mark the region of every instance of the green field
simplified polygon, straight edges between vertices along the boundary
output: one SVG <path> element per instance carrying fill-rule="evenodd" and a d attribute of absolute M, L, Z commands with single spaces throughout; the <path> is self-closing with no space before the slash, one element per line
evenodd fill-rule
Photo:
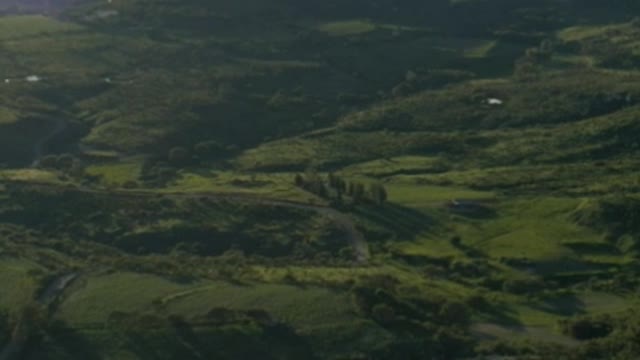
<path fill-rule="evenodd" d="M 375 359 L 474 359 L 498 357 L 544 359 L 637 359 L 638 293 L 640 286 L 640 181 L 638 176 L 640 92 L 640 26 L 632 16 L 640 7 L 620 0 L 596 10 L 586 1 L 325 1 L 298 3 L 290 0 L 184 1 L 117 0 L 69 5 L 54 15 L 1 10 L 0 48 L 0 269 L 0 353 L 21 335 L 29 341 L 23 359 Z M 78 277 L 56 288 L 69 273 Z"/>
<path fill-rule="evenodd" d="M 3 291 L 0 294 L 0 307 L 5 308 L 16 309 L 28 302 L 33 298 L 37 284 L 31 272 L 42 270 L 38 265 L 29 261 L 17 260 L 4 258 L 0 260 L 0 278 L 4 287 Z"/>

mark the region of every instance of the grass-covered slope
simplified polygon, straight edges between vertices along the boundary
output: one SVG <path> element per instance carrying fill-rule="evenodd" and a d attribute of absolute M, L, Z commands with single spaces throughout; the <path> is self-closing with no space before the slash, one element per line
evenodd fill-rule
<path fill-rule="evenodd" d="M 0 66 L 0 162 L 7 165 L 0 170 L 0 281 L 0 351 L 26 345 L 24 359 L 301 359 L 454 359 L 494 356 L 581 359 L 637 359 L 638 220 L 637 135 L 640 94 L 634 4 L 620 0 L 598 9 L 594 1 L 288 1 L 198 1 L 114 0 L 110 2 L 82 2 L 52 16 L 11 14 L 0 17 Z"/>

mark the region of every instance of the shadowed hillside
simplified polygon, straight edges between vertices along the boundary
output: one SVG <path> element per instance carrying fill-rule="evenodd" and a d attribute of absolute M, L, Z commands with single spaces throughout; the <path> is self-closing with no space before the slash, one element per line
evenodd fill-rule
<path fill-rule="evenodd" d="M 8 291 L 0 291 L 0 358 L 61 359 L 478 359 L 483 358 L 638 359 L 638 293 L 640 266 L 638 234 L 640 74 L 638 6 L 634 1 L 549 0 L 361 1 L 224 0 L 0 1 L 0 281 Z"/>

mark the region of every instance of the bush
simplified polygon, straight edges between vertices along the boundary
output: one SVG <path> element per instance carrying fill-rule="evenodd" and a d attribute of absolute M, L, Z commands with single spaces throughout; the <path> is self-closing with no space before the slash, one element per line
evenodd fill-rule
<path fill-rule="evenodd" d="M 477 310 L 486 310 L 490 308 L 490 302 L 483 295 L 479 294 L 475 294 L 473 295 L 472 295 L 466 299 L 466 304 L 470 307 Z"/>
<path fill-rule="evenodd" d="M 173 147 L 169 152 L 168 156 L 168 160 L 171 164 L 176 165 L 185 165 L 187 162 L 189 158 L 189 153 L 185 148 L 181 147 Z"/>
<path fill-rule="evenodd" d="M 47 155 L 42 158 L 41 158 L 39 162 L 39 166 L 42 168 L 49 169 L 55 169 L 57 166 L 57 157 L 54 155 Z"/>
<path fill-rule="evenodd" d="M 480 261 L 458 260 L 453 260 L 449 266 L 450 271 L 457 274 L 467 277 L 474 278 L 480 277 L 488 273 L 490 271 L 486 262 Z"/>
<path fill-rule="evenodd" d="M 504 280 L 502 288 L 503 291 L 515 294 L 531 294 L 539 291 L 544 289 L 545 285 L 544 280 L 537 278 L 526 278 L 522 279 L 514 279 Z"/>
<path fill-rule="evenodd" d="M 469 357 L 472 353 L 474 344 L 474 340 L 459 330 L 448 327 L 441 327 L 436 333 L 432 340 L 437 344 L 439 352 L 443 356 L 439 358 L 450 359 L 459 359 Z"/>
<path fill-rule="evenodd" d="M 64 170 L 70 169 L 73 167 L 75 158 L 70 154 L 61 154 L 57 159 L 57 168 L 60 169 L 66 169 Z"/>
<path fill-rule="evenodd" d="M 198 142 L 193 149 L 194 153 L 201 159 L 216 159 L 228 155 L 231 150 L 230 147 L 218 142 L 213 140 Z"/>
<path fill-rule="evenodd" d="M 564 321 L 561 325 L 563 332 L 567 335 L 579 340 L 588 340 L 606 337 L 612 332 L 613 328 L 611 323 L 611 319 L 607 318 L 598 319 L 585 317 L 587 318 L 582 318 Z"/>
<path fill-rule="evenodd" d="M 382 324 L 389 324 L 395 320 L 395 312 L 393 308 L 386 304 L 377 304 L 372 307 L 371 312 L 373 319 Z"/>
<path fill-rule="evenodd" d="M 468 324 L 470 320 L 470 312 L 468 307 L 464 304 L 459 302 L 453 301 L 446 301 L 441 307 L 438 313 L 438 317 L 441 322 L 448 324 Z"/>

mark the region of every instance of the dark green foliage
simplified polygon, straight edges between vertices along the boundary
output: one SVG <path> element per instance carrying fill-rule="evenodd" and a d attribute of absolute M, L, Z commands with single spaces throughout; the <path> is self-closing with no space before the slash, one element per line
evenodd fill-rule
<path fill-rule="evenodd" d="M 105 324 L 67 324 L 53 319 L 86 315 L 72 311 L 44 314 L 33 308 L 21 315 L 34 332 L 32 348 L 22 356 L 29 360 L 126 358 L 139 359 L 473 359 L 478 355 L 554 359 L 635 359 L 640 355 L 637 311 L 589 316 L 596 302 L 581 299 L 604 291 L 626 304 L 638 287 L 640 239 L 637 175 L 639 74 L 637 1 L 625 0 L 466 0 L 186 1 L 116 0 L 71 8 L 51 31 L 47 19 L 2 19 L 3 68 L 6 78 L 39 72 L 47 79 L 36 84 L 9 78 L 0 89 L 0 160 L 11 167 L 33 163 L 33 153 L 56 153 L 39 158 L 40 171 L 3 170 L 0 179 L 0 259 L 43 267 L 27 271 L 19 289 L 35 282 L 45 288 L 49 275 L 77 269 L 88 281 L 102 272 L 155 274 L 167 293 L 136 311 L 113 312 Z M 332 297 L 353 296 L 353 307 L 334 317 L 333 303 L 281 305 L 278 295 L 254 303 L 279 309 L 273 312 L 217 307 L 197 317 L 179 305 L 183 301 L 207 303 L 218 299 L 200 298 L 217 280 L 253 288 L 264 282 L 331 289 Z M 110 185 L 83 171 L 144 157 L 140 177 Z M 585 312 L 561 322 L 562 331 L 580 341 L 572 348 L 546 343 L 546 338 L 565 340 L 550 329 L 529 332 L 529 308 L 546 314 L 541 322 Z M 472 321 L 503 326 L 530 340 L 486 342 L 484 335 L 472 336 Z M 487 197 L 491 201 L 444 206 L 448 193 Z M 53 133 L 39 119 L 55 115 L 69 119 L 64 131 Z M 16 322 L 0 311 L 0 347 Z M 96 310 L 113 299 L 75 298 L 72 288 L 60 301 L 96 301 Z M 558 294 L 571 294 L 572 312 L 552 306 Z M 118 9 L 118 15 L 96 20 L 96 10 Z M 19 275 L 21 263 L 7 265 Z M 74 20 L 83 27 L 66 28 Z M 290 188 L 291 182 L 308 194 Z"/>
<path fill-rule="evenodd" d="M 640 241 L 638 240 L 640 235 L 640 201 L 635 198 L 620 196 L 605 198 L 596 203 L 591 203 L 584 207 L 576 211 L 573 215 L 574 219 L 581 225 L 594 228 L 606 234 L 605 237 L 608 241 L 626 253 L 633 254 L 640 253 Z"/>
<path fill-rule="evenodd" d="M 38 160 L 38 166 L 41 168 L 55 170 L 66 173 L 70 175 L 78 176 L 82 176 L 84 171 L 82 162 L 71 154 L 66 153 L 59 155 L 47 155 Z"/>
<path fill-rule="evenodd" d="M 366 193 L 365 192 L 365 185 L 361 183 L 356 183 L 355 182 L 352 196 L 355 203 L 363 202 L 361 201 L 365 200 L 365 197 Z"/>
<path fill-rule="evenodd" d="M 452 236 L 449 241 L 455 247 L 460 247 L 462 243 L 462 240 L 460 236 L 456 235 L 454 236 Z"/>
<path fill-rule="evenodd" d="M 436 333 L 433 339 L 436 346 L 436 353 L 446 359 L 457 359 L 470 356 L 474 352 L 472 351 L 475 341 L 473 338 L 460 329 L 453 327 L 441 327 Z"/>
<path fill-rule="evenodd" d="M 340 196 L 346 192 L 347 191 L 347 187 L 345 179 L 339 178 L 337 180 L 336 186 L 335 188 L 338 193 Z"/>
<path fill-rule="evenodd" d="M 147 186 L 154 187 L 160 187 L 165 185 L 175 179 L 177 175 L 177 170 L 175 166 L 173 166 L 166 162 L 155 158 L 147 158 L 143 161 L 140 178 Z"/>
<path fill-rule="evenodd" d="M 468 307 L 464 304 L 459 302 L 451 301 L 446 301 L 441 307 L 437 315 L 439 320 L 443 323 L 447 324 L 451 324 L 464 325 L 469 323 L 471 314 Z"/>
<path fill-rule="evenodd" d="M 7 341 L 10 337 L 11 328 L 9 320 L 9 316 L 8 312 L 4 309 L 0 309 L 0 346 L 1 346 L 7 342 Z"/>
<path fill-rule="evenodd" d="M 201 359 L 201 357 L 223 359 L 250 359 L 258 357 L 268 359 L 284 359 L 315 358 L 305 341 L 297 335 L 286 325 L 273 320 L 271 315 L 261 310 L 237 311 L 221 308 L 217 308 L 204 315 L 188 318 L 177 315 L 162 316 L 124 312 L 112 313 L 106 325 L 98 331 L 100 336 L 92 336 L 79 333 L 60 322 L 55 322 L 50 329 L 51 336 L 30 351 L 44 359 L 98 359 L 101 352 L 111 353 L 126 352 L 134 355 L 139 359 Z"/>
<path fill-rule="evenodd" d="M 629 77 L 621 75 L 610 79 L 604 78 L 594 70 L 573 70 L 551 75 L 545 75 L 522 84 L 510 81 L 490 84 L 476 85 L 469 83 L 448 88 L 441 91 L 428 91 L 385 107 L 371 110 L 356 117 L 347 117 L 341 124 L 346 130 L 370 131 L 383 130 L 394 125 L 393 130 L 404 131 L 430 131 L 439 133 L 444 131 L 451 133 L 456 130 L 505 128 L 529 126 L 542 123 L 553 124 L 573 122 L 586 118 L 611 113 L 634 104 L 635 99 L 640 90 L 631 79 L 634 75 Z M 497 97 L 505 101 L 502 106 L 482 106 L 490 97 Z M 447 145 L 443 139 L 439 149 L 446 150 L 451 149 L 451 144 Z M 533 103 L 539 104 L 535 107 L 528 107 Z"/>
<path fill-rule="evenodd" d="M 220 143 L 219 141 L 213 140 L 209 140 L 200 142 L 194 145 L 193 149 L 193 153 L 201 160 L 214 160 L 226 157 L 234 150 L 234 147 Z"/>
<path fill-rule="evenodd" d="M 73 155 L 69 154 L 63 154 L 57 157 L 57 167 L 61 169 L 70 169 L 72 168 L 74 163 L 74 159 Z"/>
<path fill-rule="evenodd" d="M 82 238 L 116 247 L 132 254 L 141 254 L 183 252 L 201 256 L 218 256 L 231 249 L 243 250 L 246 254 L 278 258 L 293 256 L 304 245 L 309 252 L 303 259 L 313 258 L 321 252 L 327 252 L 333 256 L 337 255 L 343 248 L 348 246 L 344 229 L 331 220 L 319 221 L 313 212 L 287 207 L 233 204 L 213 201 L 208 199 L 182 201 L 177 203 L 168 199 L 160 199 L 146 196 L 127 198 L 110 197 L 106 194 L 42 192 L 27 188 L 14 192 L 13 203 L 22 205 L 21 209 L 7 208 L 3 213 L 5 221 L 28 226 L 55 237 Z"/>
<path fill-rule="evenodd" d="M 335 174 L 331 173 L 329 173 L 328 176 L 328 183 L 331 188 L 335 188 L 337 187 L 338 179 Z"/>
<path fill-rule="evenodd" d="M 297 174 L 294 178 L 294 183 L 298 186 L 310 192 L 323 198 L 327 198 L 330 196 L 329 192 L 325 183 L 319 174 L 313 169 L 308 169 L 304 176 Z"/>
<path fill-rule="evenodd" d="M 352 182 L 348 182 L 346 193 L 349 196 L 353 196 L 355 192 L 355 184 Z"/>
<path fill-rule="evenodd" d="M 58 165 L 58 158 L 54 155 L 46 155 L 41 159 L 39 163 L 40 167 L 44 168 L 55 169 Z"/>
<path fill-rule="evenodd" d="M 562 324 L 562 329 L 564 333 L 578 340 L 589 340 L 608 336 L 613 330 L 611 322 L 611 319 L 603 318 L 577 318 L 579 319 L 568 320 Z"/>
<path fill-rule="evenodd" d="M 503 291 L 518 294 L 534 294 L 539 291 L 545 288 L 545 284 L 543 280 L 535 277 L 529 277 L 531 278 L 513 279 L 505 280 L 502 287 Z"/>
<path fill-rule="evenodd" d="M 353 290 L 353 301 L 363 314 L 367 315 L 386 328 L 406 334 L 394 341 L 383 357 L 397 359 L 406 358 L 417 359 L 436 356 L 448 359 L 454 359 L 471 354 L 475 342 L 469 335 L 466 327 L 470 320 L 470 312 L 464 304 L 446 301 L 441 304 L 442 299 L 418 299 L 400 296 L 394 289 L 394 279 L 387 277 L 374 277 L 362 279 L 366 287 L 358 287 Z M 382 287 L 377 290 L 371 288 L 377 285 Z"/>
<path fill-rule="evenodd" d="M 184 148 L 180 147 L 174 147 L 169 151 L 168 156 L 168 160 L 171 164 L 181 166 L 187 164 L 190 159 L 190 156 L 188 150 Z"/>
<path fill-rule="evenodd" d="M 607 315 L 602 315 L 584 316 L 564 321 L 560 324 L 562 329 L 568 334 L 584 341 L 581 346 L 574 350 L 572 359 L 597 358 L 610 358 L 631 359 L 636 358 L 640 352 L 640 348 L 637 339 L 640 334 L 640 318 L 635 307 L 631 309 L 617 314 Z"/>
<path fill-rule="evenodd" d="M 381 205 L 386 202 L 387 198 L 387 192 L 385 187 L 381 184 L 378 183 L 374 183 L 370 185 L 369 189 L 369 193 L 373 202 L 379 205 Z"/>
<path fill-rule="evenodd" d="M 329 173 L 328 178 L 328 185 L 330 190 L 333 194 L 338 205 L 342 204 L 343 196 L 347 190 L 347 183 L 343 178 L 332 173 Z"/>
<path fill-rule="evenodd" d="M 395 312 L 393 308 L 386 304 L 377 304 L 372 307 L 371 312 L 372 317 L 377 321 L 383 324 L 389 324 L 393 322 L 395 318 Z"/>

